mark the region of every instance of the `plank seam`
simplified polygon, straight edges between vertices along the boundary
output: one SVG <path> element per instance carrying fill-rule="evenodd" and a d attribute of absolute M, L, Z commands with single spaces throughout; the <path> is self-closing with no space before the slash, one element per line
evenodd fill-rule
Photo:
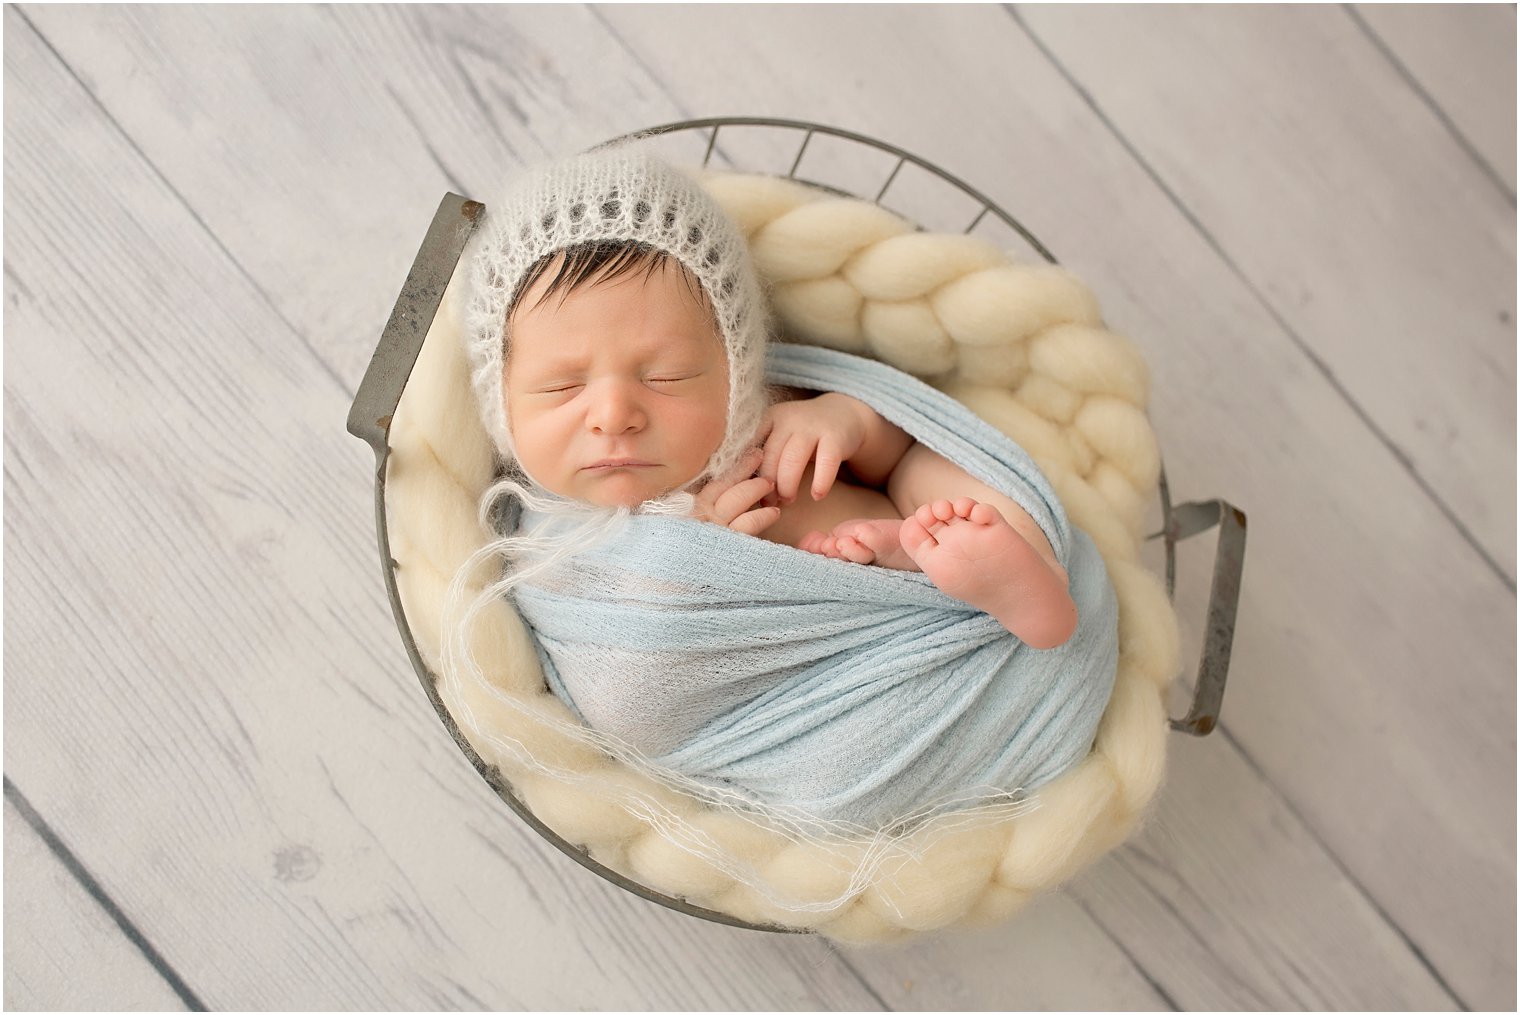
<path fill-rule="evenodd" d="M 1354 22 L 1405 81 L 1414 93 L 1429 109 L 1450 134 L 1459 146 L 1490 179 L 1506 199 L 1511 208 L 1516 208 L 1516 194 L 1487 160 L 1482 155 L 1407 66 L 1397 56 L 1391 48 L 1351 4 L 1341 4 Z"/>
<path fill-rule="evenodd" d="M 1065 893 L 1093 923 L 1103 929 L 1125 957 L 1129 960 L 1135 970 L 1161 998 L 1171 1011 L 1178 1012 L 1183 1010 L 1173 996 L 1157 981 L 1137 958 L 1116 935 L 1109 933 L 1103 923 L 1098 919 L 1091 906 L 1074 891 Z"/>
<path fill-rule="evenodd" d="M 286 318 L 267 292 L 222 242 L 208 224 L 89 87 L 46 36 L 41 32 L 22 7 L 12 4 L 12 8 L 109 124 L 114 128 L 122 140 L 167 190 L 239 274 L 243 276 L 273 313 L 315 360 L 320 368 L 337 384 L 350 401 L 354 396 L 355 387 L 348 385 L 312 344 L 305 334 Z"/>
<path fill-rule="evenodd" d="M 1094 98 L 1075 78 L 1025 21 L 1012 4 L 1004 4 L 1004 8 L 1040 51 L 1178 210 L 1190 223 L 1357 414 L 1498 576 L 1512 594 L 1516 592 L 1515 582 L 1485 550 L 1415 469 L 1411 460 L 1374 423 L 1329 370 L 1226 253 L 1216 240 L 1102 110 Z M 1222 723 L 1218 731 L 1280 800 L 1288 811 L 1338 869 L 1400 938 L 1430 975 L 1463 1011 L 1471 1010 L 1404 930 L 1353 875 L 1339 857 L 1225 727 Z"/>
<path fill-rule="evenodd" d="M 385 84 L 385 90 L 394 103 L 401 116 L 414 130 L 423 149 L 428 155 L 445 179 L 452 191 L 462 196 L 468 196 L 468 190 L 450 169 L 446 167 L 439 152 L 430 143 L 420 123 L 388 80 Z"/>
<path fill-rule="evenodd" d="M 847 970 L 865 992 L 880 1006 L 880 1010 L 888 1012 L 895 1011 L 874 987 L 849 960 L 848 958 L 834 942 L 825 938 L 820 938 L 825 950 L 833 955 L 838 962 Z"/>
<path fill-rule="evenodd" d="M 1342 399 L 1369 431 L 1388 451 L 1499 580 L 1512 596 L 1517 593 L 1516 581 L 1481 543 L 1450 505 L 1446 503 L 1419 472 L 1409 454 L 1399 447 L 1373 419 L 1305 340 L 1286 320 L 1226 251 L 1217 239 L 1194 214 L 1102 109 L 1095 99 L 1026 22 L 1013 4 L 1003 4 L 1004 8 L 1054 68 L 1225 265 Z"/>
<path fill-rule="evenodd" d="M 59 838 L 7 775 L 3 780 L 4 797 L 12 804 L 81 887 L 112 919 L 132 944 L 137 947 L 147 962 L 166 982 L 190 1011 L 204 1012 L 209 1010 L 206 1006 L 107 893 L 76 856 Z"/>
<path fill-rule="evenodd" d="M 618 32 L 616 28 L 599 9 L 595 4 L 587 5 L 588 11 L 629 56 L 637 67 L 669 98 L 680 120 L 694 119 L 693 114 L 686 105 L 680 102 L 674 94 L 646 63 L 641 56 Z M 714 142 L 712 153 L 719 163 L 737 171 L 741 168 L 736 160 L 726 152 L 723 145 Z"/>
<path fill-rule="evenodd" d="M 1299 826 L 1313 841 L 1347 881 L 1398 936 L 1432 978 L 1462 1011 L 1472 1011 L 1470 1007 L 1440 973 L 1424 952 L 1382 906 L 1363 884 L 1346 866 L 1309 821 L 1300 813 L 1291 800 L 1282 793 L 1257 762 L 1222 723 L 1216 729 L 1259 778 Z"/>

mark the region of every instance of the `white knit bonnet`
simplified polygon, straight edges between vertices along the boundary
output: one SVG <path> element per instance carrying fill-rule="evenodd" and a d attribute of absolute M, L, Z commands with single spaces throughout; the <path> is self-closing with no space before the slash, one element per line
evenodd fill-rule
<path fill-rule="evenodd" d="M 637 241 L 673 256 L 699 281 L 714 311 L 729 362 L 728 425 L 722 442 L 699 480 L 719 474 L 737 461 L 752 440 L 767 404 L 763 376 L 767 324 L 764 301 L 743 235 L 701 186 L 669 164 L 624 146 L 599 149 L 523 175 L 487 213 L 472 242 L 465 321 L 472 380 L 485 428 L 505 460 L 515 460 L 503 376 L 507 341 L 506 324 L 513 295 L 528 270 L 543 257 L 576 244 L 599 241 Z"/>

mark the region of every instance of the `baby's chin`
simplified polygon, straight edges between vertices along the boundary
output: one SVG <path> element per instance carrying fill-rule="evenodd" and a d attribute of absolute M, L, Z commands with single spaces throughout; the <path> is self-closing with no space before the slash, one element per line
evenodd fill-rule
<path fill-rule="evenodd" d="M 642 475 L 644 470 L 628 470 L 597 478 L 586 484 L 577 492 L 557 491 L 600 507 L 620 507 L 632 510 L 650 501 L 658 499 L 682 488 L 695 479 L 697 474 L 670 483 L 668 475 Z"/>

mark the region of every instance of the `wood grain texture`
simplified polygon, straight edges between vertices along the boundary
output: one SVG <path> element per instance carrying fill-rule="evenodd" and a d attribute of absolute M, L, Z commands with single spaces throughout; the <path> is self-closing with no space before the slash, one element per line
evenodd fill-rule
<path fill-rule="evenodd" d="M 10 600 L 5 767 L 133 919 L 213 1007 L 827 1008 L 1512 1007 L 1514 1002 L 1514 597 L 1288 332 L 1329 360 L 1340 320 L 1369 316 L 1346 285 L 1324 289 L 1307 309 L 1276 301 L 1302 281 L 1259 239 L 1256 258 L 1221 259 L 1236 205 L 1260 201 L 1261 175 L 1194 179 L 1180 210 L 1135 157 L 1005 10 L 977 8 L 586 8 L 519 6 L 494 8 L 7 8 L 6 535 Z M 1154 418 L 1178 494 L 1228 496 L 1251 513 L 1253 530 L 1223 732 L 1178 745 L 1153 823 L 1130 845 L 1006 927 L 869 952 L 729 930 L 674 915 L 605 885 L 533 837 L 494 798 L 447 740 L 408 670 L 380 590 L 370 527 L 370 459 L 340 423 L 432 209 L 445 188 L 488 200 L 505 174 L 542 156 L 655 122 L 724 111 L 815 118 L 875 135 L 931 157 L 1006 203 L 1096 289 L 1112 325 L 1139 341 L 1153 364 Z M 1486 223 L 1478 242 L 1439 232 L 1443 271 L 1380 251 L 1353 282 L 1427 292 L 1411 313 L 1489 295 L 1498 269 L 1513 271 L 1513 217 L 1495 222 L 1478 194 L 1464 194 L 1454 221 Z M 1428 105 L 1386 70 L 1318 117 L 1365 112 L 1428 132 L 1419 159 L 1366 169 L 1367 190 L 1472 179 L 1472 159 L 1431 124 Z M 1148 163 L 1159 172 L 1220 161 L 1213 133 L 1171 128 L 1140 112 Z M 1369 158 L 1361 128 L 1306 149 L 1288 127 L 1313 111 L 1290 104 L 1268 128 L 1296 158 L 1346 174 Z M 1395 331 L 1406 356 L 1464 378 L 1475 346 L 1506 333 L 1474 325 L 1449 343 L 1441 330 Z M 1300 238 L 1306 257 L 1388 245 L 1386 222 L 1359 211 L 1336 238 Z M 1514 408 L 1482 384 L 1439 408 L 1466 437 Z M 1370 72 L 1381 54 L 1354 26 L 1306 42 Z M 1180 610 L 1196 643 L 1208 552 L 1189 543 Z M 1268 32 L 1233 52 L 1240 81 L 1281 64 Z M 1079 86 L 1097 92 L 1112 76 L 1042 37 Z M 1140 53 L 1171 37 L 1134 14 L 1111 13 Z M 1136 91 L 1167 95 L 1167 67 L 1134 66 Z M 1491 484 L 1449 482 L 1504 520 Z M 1219 15 L 1198 11 L 1181 27 L 1205 39 Z M 1282 33 L 1311 15 L 1254 13 Z"/>
<path fill-rule="evenodd" d="M 1516 9 L 1514 4 L 1465 4 L 1457 10 L 1442 4 L 1357 4 L 1353 10 L 1410 76 L 1411 86 L 1426 96 L 1457 136 L 1509 192 L 1513 204 L 1516 181 Z"/>
<path fill-rule="evenodd" d="M 118 925 L 84 888 L 7 798 L 4 807 L 5 886 L 4 933 L 5 938 L 4 1001 L 5 1010 L 85 1010 L 182 1011 L 187 1009 L 173 989 L 122 933 Z"/>
<path fill-rule="evenodd" d="M 1266 304 L 1421 479 L 1515 587 L 1515 262 L 1513 201 L 1464 152 L 1438 118 L 1342 8 L 1324 6 L 1185 9 L 1165 6 L 1108 10 L 1035 6 L 1020 10 L 1036 36 L 1083 85 L 1096 105 Z M 1462 22 L 1460 8 L 1445 19 Z"/>
<path fill-rule="evenodd" d="M 1514 910 L 1501 886 L 1513 884 L 1513 599 L 1402 466 L 1187 217 L 1182 214 L 1011 18 L 992 8 L 956 8 L 926 22 L 907 11 L 810 10 L 805 33 L 790 9 L 695 12 L 681 24 L 696 56 L 662 72 L 673 94 L 702 94 L 710 106 L 843 122 L 926 153 L 1004 201 L 1096 289 L 1110 324 L 1139 341 L 1153 367 L 1153 415 L 1178 496 L 1224 495 L 1250 512 L 1254 523 L 1224 723 L 1247 769 L 1258 769 L 1273 789 L 1247 782 L 1231 791 L 1281 797 L 1258 804 L 1323 843 L 1326 857 L 1318 877 L 1293 884 L 1247 859 L 1220 858 L 1222 888 L 1254 878 L 1261 899 L 1285 892 L 1305 905 L 1349 874 L 1413 941 L 1401 960 L 1449 981 L 1458 1003 L 1504 1004 L 1513 991 Z M 657 51 L 666 22 L 644 8 L 606 9 L 621 37 L 646 55 Z M 1320 996 L 1384 995 L 1385 970 L 1321 969 Z M 946 102 L 932 87 L 954 59 L 959 108 L 1002 109 L 998 119 L 977 131 L 939 115 Z M 869 22 L 879 33 L 854 56 L 851 89 L 834 89 L 831 40 L 863 32 Z M 1300 927 L 1267 923 L 1284 984 L 1299 976 Z M 1196 584 L 1178 599 L 1185 624 L 1200 627 L 1203 594 Z M 1468 701 L 1493 702 L 1494 710 L 1475 717 Z M 771 53 L 789 53 L 785 71 L 772 70 Z M 1431 855 L 1450 861 L 1432 877 Z M 1200 796 L 1186 804 L 1207 811 L 1211 800 Z"/>
<path fill-rule="evenodd" d="M 1318 839 L 1290 814 L 1269 784 L 1237 754 L 1207 740 L 1179 739 L 1172 752 L 1168 786 L 1149 825 L 1141 834 L 1074 884 L 1070 892 L 1104 920 L 1182 1010 L 1458 1010 L 1459 1004 L 1429 969 L 1410 959 L 1409 944 L 1357 882 L 1336 867 Z M 1284 938 L 1284 927 L 1296 931 L 1291 941 Z"/>
<path fill-rule="evenodd" d="M 160 81 L 153 101 L 124 108 L 121 115 L 136 137 L 150 138 L 143 147 L 174 181 L 175 191 L 188 195 L 214 185 L 203 181 L 185 144 L 186 135 L 176 121 L 188 118 L 210 124 L 218 120 L 215 109 L 200 112 L 180 110 L 172 117 L 167 115 L 173 94 L 215 94 L 215 86 L 200 87 L 198 82 Z M 432 23 L 421 27 L 404 21 L 394 35 L 385 34 L 389 11 L 362 10 L 335 33 L 334 42 L 351 33 L 380 64 L 404 63 L 412 46 L 422 39 L 444 39 L 443 49 L 482 34 L 478 23 Z M 219 239 L 225 242 L 240 264 L 258 264 L 260 272 L 268 272 L 297 289 L 310 289 L 328 276 L 282 276 L 284 258 L 272 257 L 258 249 L 257 237 L 248 235 L 244 223 L 225 207 L 231 191 L 205 194 L 203 211 L 197 207 L 197 216 L 212 223 Z M 216 26 L 193 19 L 171 20 L 168 29 L 188 47 L 213 53 L 207 62 L 223 69 L 239 58 L 250 66 L 262 62 L 256 41 L 268 37 L 270 47 L 283 43 L 272 28 L 250 31 L 239 53 L 227 49 Z M 1072 931 L 1064 936 L 1062 950 L 1073 966 L 1089 961 L 1120 969 L 1126 964 L 1121 951 L 1069 901 L 1054 900 L 1051 907 Z M 1154 994 L 1134 972 L 1089 986 L 1094 1004 L 1122 1007 L 1154 1005 Z M 148 49 L 148 39 L 163 34 L 125 17 L 121 22 L 93 29 L 102 35 L 97 39 L 88 38 L 89 29 L 77 25 L 62 45 L 69 51 L 77 44 L 85 54 L 105 45 L 106 37 L 143 40 L 139 45 Z M 1031 962 L 1022 975 L 1031 995 L 1057 999 L 1070 994 L 1071 968 Z M 316 338 L 323 349 L 333 348 L 332 360 L 357 375 L 372 349 L 373 338 L 346 333 Z M 390 281 L 383 281 L 372 291 L 352 293 L 355 300 L 377 304 L 371 312 L 375 320 L 383 320 Z M 416 244 L 416 235 L 396 242 L 391 253 L 400 266 L 394 269 L 398 279 Z M 275 172 L 286 154 L 277 151 L 267 169 L 256 163 L 243 169 L 248 185 L 265 172 Z M 918 978 L 917 1003 L 935 1003 L 930 986 L 939 981 L 926 972 Z M 393 89 L 400 102 L 423 104 L 422 98 L 412 98 L 410 79 L 395 81 Z M 473 129 L 447 140 L 452 148 L 468 152 L 476 142 Z M 371 215 L 384 218 L 388 197 L 381 195 L 361 209 Z M 602 920 L 594 895 L 580 903 L 590 923 Z M 125 67 L 132 65 L 134 51 L 113 49 L 111 58 Z M 614 50 L 595 55 L 603 63 L 627 63 L 627 57 Z M 454 66 L 454 61 L 441 56 L 420 62 L 427 67 Z M 308 243 L 321 244 L 320 226 L 313 225 L 305 237 Z M 643 122 L 674 116 L 672 111 L 650 111 Z M 378 637 L 379 651 L 386 650 L 395 636 L 386 633 Z M 309 293 L 311 299 L 341 300 L 342 295 Z M 288 115 L 276 103 L 267 110 L 270 116 Z M 256 96 L 242 95 L 236 100 L 245 106 L 256 101 Z M 582 31 L 603 31 L 594 23 L 575 26 Z M 490 75 L 476 63 L 474 73 L 480 79 Z M 472 87 L 485 94 L 492 89 L 478 81 Z M 601 130 L 604 136 L 619 129 L 610 122 Z M 420 191 L 431 199 L 435 191 L 428 185 Z M 520 57 L 542 64 L 547 57 Z M 294 301 L 302 297 L 287 294 L 281 298 Z M 292 213 L 291 222 L 301 222 L 300 215 Z M 445 144 L 428 140 L 424 147 Z M 477 12 L 461 12 L 469 19 Z M 415 191 L 400 197 L 417 197 Z"/>
<path fill-rule="evenodd" d="M 403 659 L 376 578 L 368 515 L 368 453 L 339 429 L 347 399 L 182 200 L 101 113 L 13 11 L 7 11 L 6 83 L 15 106 L 7 127 L 9 264 L 6 428 L 9 660 L 5 767 L 50 822 L 77 843 L 79 859 L 212 1008 L 874 1008 L 878 1005 L 823 942 L 711 927 L 660 909 L 591 878 L 516 822 L 468 767 L 431 713 Z M 77 236 L 57 222 L 91 222 L 92 254 L 77 257 Z"/>

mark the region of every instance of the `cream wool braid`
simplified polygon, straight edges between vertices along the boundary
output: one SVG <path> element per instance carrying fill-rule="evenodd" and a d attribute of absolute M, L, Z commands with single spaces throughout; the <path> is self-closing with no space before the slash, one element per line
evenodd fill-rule
<path fill-rule="evenodd" d="M 826 848 L 768 831 L 655 783 L 562 731 L 574 718 L 545 688 L 529 634 L 507 602 L 492 603 L 472 636 L 473 657 L 496 684 L 493 695 L 464 687 L 444 697 L 451 714 L 472 713 L 481 725 L 511 733 L 470 739 L 487 764 L 497 764 L 538 818 L 609 866 L 656 890 L 750 921 L 806 928 L 846 942 L 879 942 L 946 926 L 996 923 L 1078 871 L 1131 834 L 1162 780 L 1166 729 L 1163 696 L 1178 667 L 1176 618 L 1159 582 L 1138 564 L 1139 526 L 1159 473 L 1159 455 L 1145 413 L 1149 373 L 1133 345 L 1102 327 L 1095 300 L 1072 275 L 1054 267 L 1013 264 L 995 248 L 963 236 L 926 235 L 869 202 L 841 199 L 775 178 L 714 174 L 703 182 L 744 232 L 784 328 L 799 339 L 871 355 L 932 381 L 1024 445 L 1045 470 L 1074 524 L 1090 534 L 1104 557 L 1120 603 L 1120 659 L 1115 688 L 1089 756 L 1038 794 L 1038 809 L 999 821 L 946 826 L 931 822 L 911 835 L 899 860 L 840 904 L 809 911 L 777 907 L 773 898 L 834 900 L 850 885 L 848 864 Z M 387 488 L 390 532 L 402 600 L 424 660 L 438 672 L 443 604 L 450 579 L 487 539 L 476 508 L 492 478 L 491 443 L 475 410 L 458 312 L 447 301 L 424 346 L 392 426 Z M 675 816 L 769 879 L 769 893 L 736 881 L 728 870 L 661 834 L 663 820 Z M 596 787 L 632 786 L 665 812 L 639 815 Z M 519 751 L 586 777 L 567 784 L 522 768 Z"/>

